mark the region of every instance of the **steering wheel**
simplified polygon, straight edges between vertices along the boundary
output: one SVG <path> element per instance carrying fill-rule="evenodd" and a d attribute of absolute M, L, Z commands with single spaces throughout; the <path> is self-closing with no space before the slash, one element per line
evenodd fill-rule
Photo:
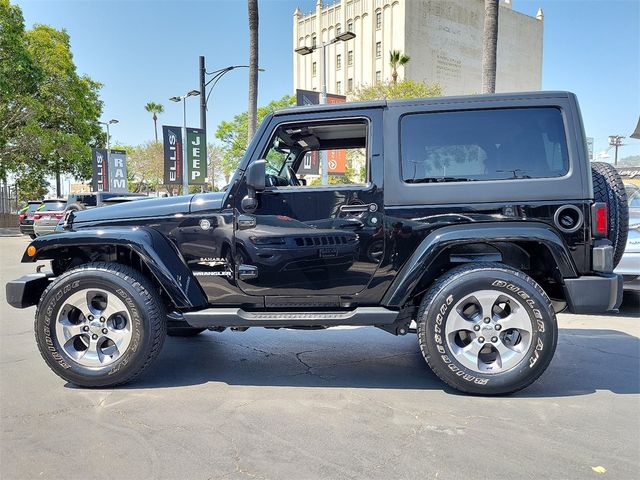
<path fill-rule="evenodd" d="M 301 185 L 292 167 L 290 165 L 286 167 L 289 175 L 290 183 L 291 186 L 299 186 Z"/>

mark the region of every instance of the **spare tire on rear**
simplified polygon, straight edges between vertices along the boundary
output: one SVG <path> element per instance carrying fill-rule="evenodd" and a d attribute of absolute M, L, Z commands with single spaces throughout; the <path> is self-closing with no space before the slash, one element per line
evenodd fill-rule
<path fill-rule="evenodd" d="M 591 162 L 593 184 L 594 198 L 595 202 L 603 202 L 607 204 L 608 216 L 608 228 L 607 237 L 612 243 L 614 250 L 614 267 L 617 266 L 621 259 L 625 249 L 628 233 L 628 208 L 626 192 L 622 181 L 616 169 L 610 164 L 602 162 Z"/>

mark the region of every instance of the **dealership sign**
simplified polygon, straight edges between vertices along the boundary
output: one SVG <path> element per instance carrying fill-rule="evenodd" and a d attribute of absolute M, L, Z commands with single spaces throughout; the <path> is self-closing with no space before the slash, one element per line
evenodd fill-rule
<path fill-rule="evenodd" d="M 116 150 L 98 149 L 94 148 L 92 152 L 93 175 L 92 176 L 92 189 L 99 192 L 103 191 L 116 192 L 128 192 L 126 160 L 126 151 L 122 150 Z"/>
<path fill-rule="evenodd" d="M 192 185 L 201 185 L 206 183 L 207 167 L 206 133 L 203 129 L 191 128 L 187 128 L 186 139 L 186 154 L 188 169 L 188 183 Z"/>
<path fill-rule="evenodd" d="M 164 158 L 164 184 L 182 184 L 182 148 L 183 148 L 181 127 L 169 126 L 163 126 Z"/>

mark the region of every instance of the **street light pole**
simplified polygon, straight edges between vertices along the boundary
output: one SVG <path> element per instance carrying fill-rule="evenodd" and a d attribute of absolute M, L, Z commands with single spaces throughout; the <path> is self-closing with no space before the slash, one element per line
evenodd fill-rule
<path fill-rule="evenodd" d="M 321 67 L 322 69 L 322 83 L 319 101 L 320 104 L 327 104 L 326 69 L 326 50 L 328 46 L 342 41 L 345 42 L 350 40 L 356 37 L 355 32 L 347 31 L 339 35 L 338 35 L 329 42 L 323 42 L 320 47 L 316 46 L 311 47 L 303 46 L 296 48 L 294 51 L 300 55 L 305 56 L 322 47 Z M 322 185 L 328 185 L 328 165 L 326 153 L 323 149 L 320 151 L 322 167 Z"/>
<path fill-rule="evenodd" d="M 614 155 L 614 165 L 617 166 L 618 156 L 618 148 L 624 145 L 621 141 L 626 137 L 619 135 L 612 135 L 608 137 L 609 145 L 614 147 L 615 154 Z"/>
<path fill-rule="evenodd" d="M 109 121 L 105 122 L 98 121 L 99 124 L 107 126 L 106 127 L 107 137 L 106 141 L 107 159 L 107 165 L 109 165 L 110 153 L 110 131 L 109 127 L 111 124 L 115 124 L 119 123 L 119 120 L 115 119 L 110 119 Z"/>
<path fill-rule="evenodd" d="M 199 70 L 200 92 L 200 128 L 206 132 L 206 109 L 205 76 L 206 72 L 205 63 L 205 57 L 200 55 L 199 60 Z"/>
<path fill-rule="evenodd" d="M 186 98 L 200 95 L 200 91 L 196 90 L 192 90 L 182 96 L 176 96 L 168 98 L 171 101 L 183 103 L 183 113 L 182 144 L 182 171 L 183 195 L 188 195 L 188 187 L 189 177 L 187 157 L 187 135 L 186 112 Z"/>

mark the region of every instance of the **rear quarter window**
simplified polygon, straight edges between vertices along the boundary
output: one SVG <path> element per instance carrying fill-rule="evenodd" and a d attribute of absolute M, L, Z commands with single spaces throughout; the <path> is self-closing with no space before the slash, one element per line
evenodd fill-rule
<path fill-rule="evenodd" d="M 400 120 L 402 179 L 409 183 L 421 183 L 455 181 L 498 180 L 562 177 L 569 171 L 569 164 L 562 113 L 559 108 L 520 108 L 408 114 Z"/>

